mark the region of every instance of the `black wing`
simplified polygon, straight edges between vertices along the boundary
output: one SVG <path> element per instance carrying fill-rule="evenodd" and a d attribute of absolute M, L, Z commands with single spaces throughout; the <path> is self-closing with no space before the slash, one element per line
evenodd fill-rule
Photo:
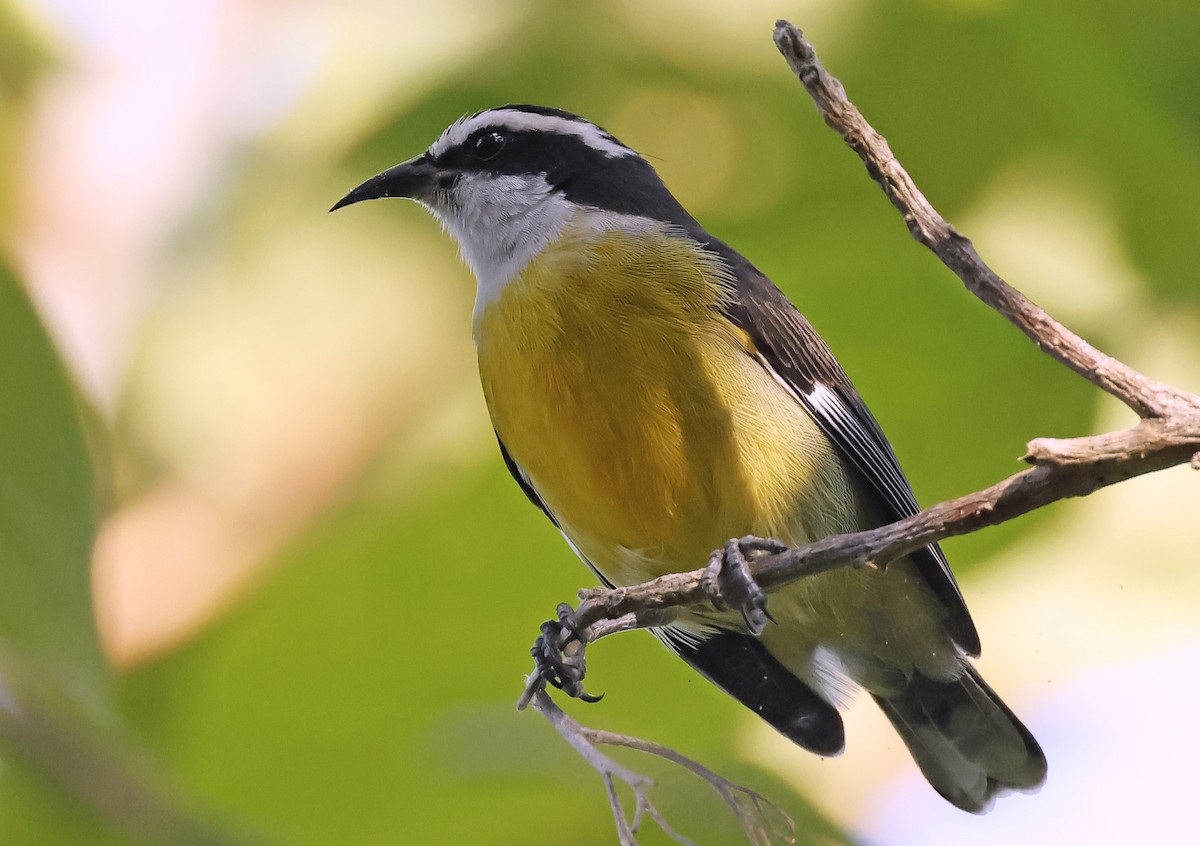
<path fill-rule="evenodd" d="M 823 756 L 837 755 L 844 749 L 844 727 L 838 711 L 771 655 L 761 640 L 751 635 L 721 629 L 705 636 L 693 636 L 671 626 L 651 631 L 670 649 L 717 686 L 746 706 L 785 736 L 802 747 Z"/>
<path fill-rule="evenodd" d="M 889 522 L 916 514 L 920 510 L 910 486 L 887 439 L 868 408 L 820 336 L 782 292 L 742 256 L 723 243 L 705 234 L 700 240 L 706 248 L 722 256 L 737 279 L 737 295 L 725 310 L 728 317 L 752 337 L 761 363 L 783 382 L 876 493 L 883 518 Z M 935 543 L 910 555 L 927 584 L 948 611 L 948 625 L 953 639 L 968 655 L 977 656 L 980 649 L 978 634 L 943 553 Z"/>

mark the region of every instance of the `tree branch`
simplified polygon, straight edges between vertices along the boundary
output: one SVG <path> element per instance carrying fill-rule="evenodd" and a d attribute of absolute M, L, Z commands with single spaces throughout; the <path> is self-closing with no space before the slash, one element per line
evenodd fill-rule
<path fill-rule="evenodd" d="M 931 205 L 893 155 L 887 142 L 866 120 L 848 98 L 841 83 L 824 69 L 811 45 L 796 26 L 783 20 L 777 22 L 774 37 L 777 47 L 812 98 L 826 124 L 839 133 L 864 162 L 868 172 L 902 214 L 912 236 L 936 254 L 965 284 L 968 290 L 1023 331 L 1041 349 L 1132 408 L 1142 417 L 1162 416 L 1176 406 L 1190 406 L 1193 412 L 1200 412 L 1200 398 L 1155 381 L 1088 344 L 1007 283 L 982 261 L 970 240 L 960 234 Z"/>
<path fill-rule="evenodd" d="M 1200 471 L 1200 397 L 1150 378 L 1093 347 L 1004 281 L 980 259 L 971 242 L 953 228 L 930 204 L 891 152 L 887 142 L 848 99 L 840 82 L 825 70 L 798 28 L 780 20 L 775 29 L 776 45 L 814 101 L 822 117 L 863 160 L 868 172 L 903 216 L 911 234 L 952 270 L 973 294 L 1024 332 L 1038 347 L 1132 409 L 1141 419 L 1129 429 L 1074 439 L 1034 439 L 1022 458 L 1033 466 L 983 490 L 938 504 L 902 520 L 871 530 L 828 537 L 807 546 L 753 556 L 749 567 L 757 583 L 768 592 L 807 576 L 847 566 L 881 566 L 932 543 L 1001 523 L 1062 499 L 1081 496 L 1140 475 L 1187 463 Z M 570 644 L 580 662 L 582 645 L 617 631 L 661 625 L 685 607 L 709 604 L 711 600 L 702 583 L 703 568 L 632 586 L 580 591 L 581 602 L 558 646 Z M 545 680 L 535 675 L 529 680 L 520 708 L 531 700 L 545 714 Z M 579 738 L 595 738 L 596 733 L 575 723 Z"/>
<path fill-rule="evenodd" d="M 1135 426 L 1122 431 L 1071 439 L 1037 439 L 1029 443 L 1024 459 L 1034 466 L 987 488 L 928 508 L 911 517 L 872 530 L 834 536 L 786 552 L 757 556 L 750 564 L 755 579 L 768 591 L 817 573 L 852 565 L 881 566 L 931 543 L 999 524 L 1062 499 L 1087 495 L 1103 487 L 1180 464 L 1200 465 L 1200 397 L 1151 379 L 1088 344 L 1007 283 L 983 262 L 968 239 L 957 232 L 931 205 L 892 154 L 885 138 L 875 131 L 847 97 L 842 84 L 825 70 L 798 28 L 781 20 L 775 30 L 775 43 L 813 99 L 826 123 L 863 159 L 868 172 L 902 214 L 913 237 L 933 251 L 977 297 L 1026 333 L 1041 349 L 1132 408 L 1142 418 Z M 630 620 L 645 620 L 647 625 L 662 624 L 662 612 L 710 602 L 701 582 L 704 570 L 672 574 L 635 586 L 583 590 L 575 622 L 580 630 L 623 617 L 622 631 L 640 626 Z"/>

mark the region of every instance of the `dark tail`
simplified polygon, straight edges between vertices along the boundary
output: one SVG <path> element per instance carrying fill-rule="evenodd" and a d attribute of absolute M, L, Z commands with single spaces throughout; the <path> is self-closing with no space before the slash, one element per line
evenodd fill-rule
<path fill-rule="evenodd" d="M 942 683 L 917 674 L 899 695 L 887 698 L 874 696 L 912 754 L 919 767 L 934 789 L 957 807 L 976 814 L 987 811 L 995 796 L 1012 790 L 1026 792 L 1037 790 L 1045 780 L 1048 764 L 1035 738 L 970 666 L 959 679 Z"/>
<path fill-rule="evenodd" d="M 668 627 L 656 632 L 664 642 L 694 668 L 727 693 L 748 707 L 790 740 L 804 748 L 823 756 L 838 755 L 844 749 L 844 727 L 838 711 L 788 670 L 770 654 L 758 638 L 735 632 L 723 631 L 699 640 Z"/>

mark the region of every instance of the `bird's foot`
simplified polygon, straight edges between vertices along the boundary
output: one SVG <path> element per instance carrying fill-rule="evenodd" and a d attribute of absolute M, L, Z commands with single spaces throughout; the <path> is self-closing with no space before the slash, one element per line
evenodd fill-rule
<path fill-rule="evenodd" d="M 711 555 L 702 580 L 702 586 L 714 606 L 721 611 L 731 606 L 739 608 L 750 632 L 757 636 L 761 634 L 765 628 L 767 621 L 776 622 L 767 609 L 767 595 L 757 583 L 749 569 L 748 556 L 784 552 L 788 548 L 779 541 L 751 536 L 738 539 L 731 539 Z"/>
<path fill-rule="evenodd" d="M 598 702 L 603 695 L 588 694 L 582 686 L 585 673 L 585 649 L 588 641 L 586 630 L 581 631 L 576 623 L 576 612 L 568 603 L 561 603 L 557 609 L 557 618 L 541 624 L 541 632 L 530 651 L 535 661 L 535 671 L 530 677 L 523 702 L 528 701 L 535 689 L 540 689 L 547 683 L 571 696 L 587 702 Z"/>

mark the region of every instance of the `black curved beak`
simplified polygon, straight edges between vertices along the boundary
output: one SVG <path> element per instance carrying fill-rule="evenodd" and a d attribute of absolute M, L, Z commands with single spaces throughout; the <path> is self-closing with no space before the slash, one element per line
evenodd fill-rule
<path fill-rule="evenodd" d="M 364 200 L 387 198 L 397 198 L 422 199 L 431 193 L 443 171 L 431 164 L 426 157 L 422 155 L 391 168 L 369 179 L 351 191 L 331 208 L 330 212 Z"/>

